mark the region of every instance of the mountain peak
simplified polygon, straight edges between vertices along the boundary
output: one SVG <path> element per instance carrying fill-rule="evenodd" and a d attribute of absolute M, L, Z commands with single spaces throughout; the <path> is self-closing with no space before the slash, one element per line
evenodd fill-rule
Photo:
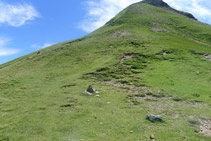
<path fill-rule="evenodd" d="M 144 3 L 149 4 L 154 6 L 166 8 L 179 14 L 187 17 L 192 19 L 197 20 L 192 14 L 185 12 L 179 11 L 170 7 L 169 5 L 162 0 L 143 0 L 142 3 Z"/>
<path fill-rule="evenodd" d="M 144 0 L 143 3 L 147 3 L 152 5 L 162 7 L 166 7 L 170 8 L 170 6 L 166 3 L 161 0 Z"/>

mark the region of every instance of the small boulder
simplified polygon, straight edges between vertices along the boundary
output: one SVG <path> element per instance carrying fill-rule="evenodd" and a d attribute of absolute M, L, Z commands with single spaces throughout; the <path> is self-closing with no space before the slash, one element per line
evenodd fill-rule
<path fill-rule="evenodd" d="M 149 121 L 153 122 L 157 121 L 162 122 L 163 120 L 162 116 L 158 115 L 148 115 L 147 118 Z"/>
<path fill-rule="evenodd" d="M 152 139 L 154 139 L 154 135 L 150 135 L 150 139 L 154 140 Z"/>
<path fill-rule="evenodd" d="M 209 61 L 211 61 L 211 54 L 209 54 L 204 57 Z"/>
<path fill-rule="evenodd" d="M 90 84 L 86 91 L 90 93 L 94 93 L 95 91 L 95 90 Z"/>

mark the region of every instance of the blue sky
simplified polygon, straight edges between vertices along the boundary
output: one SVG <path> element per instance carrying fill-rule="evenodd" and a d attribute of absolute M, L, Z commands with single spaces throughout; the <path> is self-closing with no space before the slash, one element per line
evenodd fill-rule
<path fill-rule="evenodd" d="M 4 63 L 11 60 L 35 51 L 63 41 L 75 39 L 85 35 L 100 27 L 114 16 L 123 9 L 133 3 L 141 1 L 139 0 L 0 0 L 0 64 Z M 173 7 L 179 10 L 190 12 L 201 21 L 206 23 L 211 24 L 211 0 L 163 0 Z"/>

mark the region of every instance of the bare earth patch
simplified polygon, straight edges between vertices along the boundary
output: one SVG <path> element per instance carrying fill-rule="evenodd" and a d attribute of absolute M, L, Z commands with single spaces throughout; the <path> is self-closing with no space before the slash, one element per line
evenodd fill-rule
<path fill-rule="evenodd" d="M 131 54 L 127 54 L 121 58 L 120 63 L 121 64 L 125 63 L 123 62 L 130 59 L 132 59 L 133 55 Z"/>
<path fill-rule="evenodd" d="M 211 119 L 201 119 L 199 120 L 200 124 L 199 129 L 199 133 L 200 133 L 206 136 L 211 136 Z"/>
<path fill-rule="evenodd" d="M 117 31 L 112 34 L 113 37 L 117 37 L 118 38 L 119 37 L 123 37 L 131 35 L 131 33 L 127 31 Z"/>
<path fill-rule="evenodd" d="M 175 97 L 162 95 L 158 92 L 158 94 L 156 95 L 152 94 L 155 92 L 153 90 L 145 86 L 137 87 L 133 85 L 123 84 L 118 82 L 110 81 L 105 81 L 102 83 L 109 85 L 111 85 L 115 87 L 124 88 L 129 93 L 135 94 L 134 96 L 131 96 L 136 100 L 142 102 L 144 101 L 146 105 L 150 106 L 149 109 L 153 110 L 157 110 L 167 108 L 165 107 L 173 108 L 176 106 L 182 107 L 184 106 L 196 108 L 211 108 L 205 103 L 198 102 L 184 101 L 177 101 L 173 99 L 177 99 Z M 136 95 L 136 94 L 140 94 L 141 92 L 143 95 L 144 96 L 140 96 Z"/>
<path fill-rule="evenodd" d="M 152 27 L 151 30 L 155 32 L 156 32 L 167 31 L 165 32 L 169 31 L 165 29 L 160 27 Z"/>

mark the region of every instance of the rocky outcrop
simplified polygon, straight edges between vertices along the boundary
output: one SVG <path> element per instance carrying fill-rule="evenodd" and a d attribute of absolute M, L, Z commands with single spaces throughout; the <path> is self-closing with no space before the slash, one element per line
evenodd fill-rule
<path fill-rule="evenodd" d="M 179 11 L 170 7 L 169 5 L 162 0 L 145 0 L 141 3 L 146 3 L 151 5 L 159 7 L 163 7 L 175 12 L 179 14 L 187 17 L 192 19 L 197 20 L 192 14 L 185 12 Z"/>

